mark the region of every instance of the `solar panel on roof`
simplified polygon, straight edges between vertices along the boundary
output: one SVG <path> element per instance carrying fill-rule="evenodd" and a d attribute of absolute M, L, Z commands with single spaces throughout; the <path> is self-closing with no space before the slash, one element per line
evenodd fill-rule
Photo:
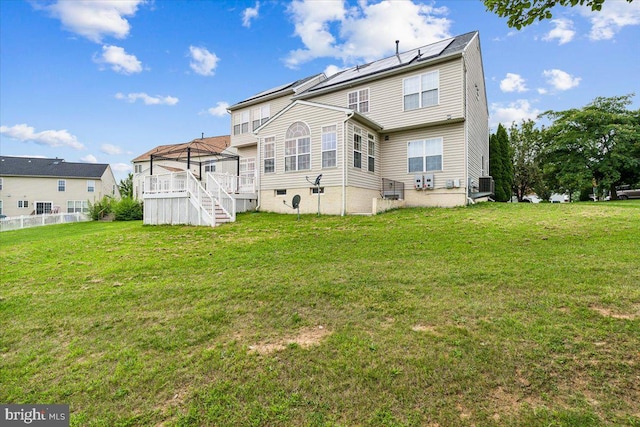
<path fill-rule="evenodd" d="M 453 42 L 454 38 L 438 41 L 433 44 L 418 48 L 360 66 L 357 66 L 346 70 L 334 76 L 315 86 L 312 90 L 314 90 L 338 84 L 343 82 L 373 74 L 379 72 L 399 66 L 408 64 L 412 62 L 417 58 L 419 60 L 439 55 L 445 49 Z"/>

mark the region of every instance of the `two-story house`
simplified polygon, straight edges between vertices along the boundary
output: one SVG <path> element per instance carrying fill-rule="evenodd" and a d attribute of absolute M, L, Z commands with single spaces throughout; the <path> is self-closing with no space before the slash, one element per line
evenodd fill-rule
<path fill-rule="evenodd" d="M 488 182 L 488 113 L 479 32 L 472 32 L 401 53 L 396 42 L 396 55 L 348 69 L 327 78 L 321 74 L 262 92 L 231 106 L 231 147 L 236 147 L 241 162 L 255 166 L 259 210 L 290 213 L 291 209 L 285 205 L 295 195 L 301 196 L 300 212 L 315 212 L 320 201 L 322 213 L 343 215 L 376 212 L 376 200 L 383 198 L 401 199 L 404 206 L 464 206 L 470 199 L 488 196 L 491 192 Z M 319 185 L 311 184 L 322 174 Z"/>
<path fill-rule="evenodd" d="M 89 202 L 93 203 L 107 196 L 119 199 L 120 195 L 116 181 L 109 164 L 79 163 L 67 162 L 62 159 L 35 158 L 0 156 L 0 213 L 7 216 L 36 215 L 52 213 L 66 213 L 87 212 Z"/>

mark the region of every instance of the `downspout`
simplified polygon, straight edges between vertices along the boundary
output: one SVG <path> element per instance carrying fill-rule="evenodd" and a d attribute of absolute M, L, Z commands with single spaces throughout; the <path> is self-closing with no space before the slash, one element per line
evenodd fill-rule
<path fill-rule="evenodd" d="M 257 196 L 257 204 L 255 210 L 258 211 L 260 207 L 261 199 L 260 191 L 261 185 L 261 163 L 260 156 L 261 150 L 260 143 L 260 139 L 261 138 L 257 137 L 257 142 L 256 165 L 256 181 L 255 188 Z"/>
<path fill-rule="evenodd" d="M 473 204 L 473 201 L 470 199 L 469 176 L 469 158 L 468 149 L 469 145 L 468 134 L 469 119 L 468 108 L 468 99 L 467 76 L 467 71 L 465 59 L 465 51 L 462 52 L 463 74 L 463 83 L 464 95 L 463 99 L 464 103 L 464 113 L 465 117 L 464 124 L 464 136 L 465 146 L 464 150 L 465 172 L 464 181 L 466 184 L 465 188 L 466 190 L 466 195 L 465 199 L 467 202 L 467 204 Z M 469 203 L 470 200 L 472 203 Z"/>
<path fill-rule="evenodd" d="M 347 178 L 346 174 L 347 166 L 347 122 L 354 116 L 355 112 L 351 111 L 353 112 L 348 113 L 346 117 L 343 121 L 343 160 L 342 183 L 342 201 L 341 216 L 346 216 L 346 192 Z"/>

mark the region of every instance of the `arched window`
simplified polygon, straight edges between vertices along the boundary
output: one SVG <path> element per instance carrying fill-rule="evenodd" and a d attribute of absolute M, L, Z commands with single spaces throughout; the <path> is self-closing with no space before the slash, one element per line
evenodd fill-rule
<path fill-rule="evenodd" d="M 287 129 L 285 140 L 285 172 L 303 170 L 308 170 L 311 168 L 310 161 L 310 131 L 307 125 L 302 122 L 295 122 Z"/>

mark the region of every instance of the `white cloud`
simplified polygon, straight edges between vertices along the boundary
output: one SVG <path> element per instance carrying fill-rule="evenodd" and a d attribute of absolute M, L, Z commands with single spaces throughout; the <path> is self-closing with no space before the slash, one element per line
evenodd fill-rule
<path fill-rule="evenodd" d="M 228 103 L 223 101 L 218 101 L 215 107 L 210 107 L 207 111 L 210 115 L 219 117 L 223 117 L 228 115 L 227 109 L 230 105 Z"/>
<path fill-rule="evenodd" d="M 553 41 L 554 39 L 558 39 L 559 46 L 572 41 L 576 33 L 573 27 L 573 21 L 563 18 L 557 19 L 551 20 L 551 23 L 555 25 L 555 28 L 553 29 L 543 37 L 543 40 L 548 41 Z"/>
<path fill-rule="evenodd" d="M 500 123 L 508 127 L 514 122 L 519 123 L 523 120 L 531 119 L 533 120 L 537 118 L 541 111 L 532 107 L 528 100 L 521 99 L 506 105 L 499 103 L 492 103 L 490 106 L 490 127 L 495 127 Z"/>
<path fill-rule="evenodd" d="M 505 78 L 500 82 L 500 89 L 504 92 L 525 92 L 528 90 L 526 87 L 525 81 L 520 75 L 512 73 L 507 73 Z"/>
<path fill-rule="evenodd" d="M 601 11 L 592 11 L 587 7 L 580 8 L 581 14 L 586 17 L 591 21 L 592 27 L 589 36 L 590 39 L 595 41 L 612 39 L 617 32 L 621 31 L 623 27 L 627 26 L 640 25 L 640 2 L 637 1 L 630 3 L 626 1 L 610 1 L 603 3 Z"/>
<path fill-rule="evenodd" d="M 127 173 L 132 171 L 132 167 L 130 164 L 122 163 L 114 163 L 116 164 L 111 164 L 111 167 L 115 174 L 116 173 Z"/>
<path fill-rule="evenodd" d="M 101 42 L 104 37 L 111 36 L 120 39 L 126 38 L 130 30 L 130 25 L 125 17 L 131 17 L 135 15 L 139 5 L 145 2 L 145 0 L 123 0 L 113 1 L 103 0 L 99 1 L 91 0 L 60 0 L 45 8 L 56 18 L 58 18 L 66 29 L 97 43 Z"/>
<path fill-rule="evenodd" d="M 190 46 L 189 48 L 191 59 L 190 66 L 193 71 L 200 75 L 207 76 L 212 76 L 219 60 L 215 53 L 209 52 L 205 47 L 200 47 Z"/>
<path fill-rule="evenodd" d="M 564 71 L 557 69 L 553 69 L 549 70 L 544 70 L 543 74 L 547 79 L 547 83 L 557 90 L 562 91 L 568 90 L 578 86 L 581 79 L 580 77 L 575 77 Z"/>
<path fill-rule="evenodd" d="M 85 148 L 83 144 L 78 141 L 76 136 L 72 135 L 66 130 L 47 130 L 36 133 L 34 128 L 25 124 L 18 124 L 11 127 L 4 126 L 0 126 L 0 133 L 10 138 L 23 142 L 33 142 L 40 145 L 44 145 L 52 147 L 69 147 L 77 150 L 81 150 Z"/>
<path fill-rule="evenodd" d="M 329 65 L 325 68 L 324 73 L 327 77 L 333 76 L 332 75 L 336 74 L 344 69 L 345 68 L 334 65 Z"/>
<path fill-rule="evenodd" d="M 537 88 L 537 92 L 542 95 L 544 95 L 548 93 L 548 90 L 544 88 Z"/>
<path fill-rule="evenodd" d="M 243 11 L 242 25 L 245 27 L 249 28 L 251 25 L 251 20 L 257 18 L 259 15 L 259 2 L 256 2 L 255 7 L 251 8 L 248 8 Z"/>
<path fill-rule="evenodd" d="M 96 163 L 98 162 L 97 158 L 93 155 L 90 154 L 86 156 L 80 158 L 81 161 L 87 163 Z"/>
<path fill-rule="evenodd" d="M 400 40 L 400 51 L 407 51 L 451 36 L 449 31 L 452 21 L 443 16 L 449 11 L 445 8 L 436 8 L 430 5 L 416 4 L 412 1 L 398 1 L 384 0 L 374 4 L 361 1 L 356 5 L 347 9 L 342 1 L 323 2 L 311 0 L 296 0 L 290 4 L 288 9 L 295 26 L 294 34 L 300 38 L 305 47 L 290 52 L 284 63 L 290 68 L 296 68 L 303 64 L 316 58 L 325 57 L 340 59 L 347 65 L 360 61 L 371 61 L 395 53 L 395 40 Z"/>
<path fill-rule="evenodd" d="M 133 103 L 140 99 L 144 102 L 145 105 L 174 105 L 178 103 L 179 99 L 174 97 L 168 96 L 158 96 L 152 97 L 145 93 L 130 93 L 126 95 L 121 93 L 117 93 L 114 98 L 121 100 L 125 100 L 130 103 Z"/>
<path fill-rule="evenodd" d="M 94 61 L 97 63 L 111 65 L 111 69 L 116 72 L 123 74 L 130 74 L 142 72 L 142 64 L 135 56 L 125 52 L 124 48 L 111 45 L 106 45 L 102 47 L 102 53 L 101 57 L 94 57 Z"/>
<path fill-rule="evenodd" d="M 106 154 L 112 155 L 116 155 L 124 153 L 123 152 L 121 148 L 117 146 L 110 144 L 102 144 L 101 147 L 101 151 Z"/>

